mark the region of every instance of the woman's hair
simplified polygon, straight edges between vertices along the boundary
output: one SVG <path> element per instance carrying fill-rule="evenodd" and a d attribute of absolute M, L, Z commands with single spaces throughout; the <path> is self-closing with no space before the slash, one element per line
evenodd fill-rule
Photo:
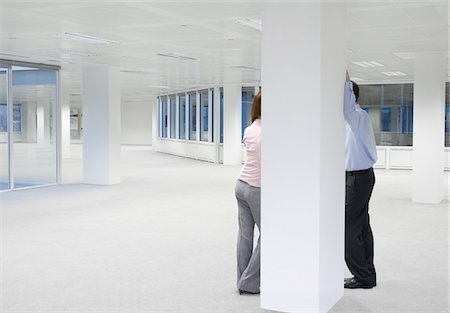
<path fill-rule="evenodd" d="M 353 86 L 353 91 L 355 95 L 356 101 L 357 102 L 358 102 L 359 96 L 359 87 L 355 82 L 351 81 Z"/>
<path fill-rule="evenodd" d="M 256 119 L 261 118 L 261 92 L 259 92 L 255 95 L 254 99 L 251 112 L 252 120 L 253 123 Z"/>

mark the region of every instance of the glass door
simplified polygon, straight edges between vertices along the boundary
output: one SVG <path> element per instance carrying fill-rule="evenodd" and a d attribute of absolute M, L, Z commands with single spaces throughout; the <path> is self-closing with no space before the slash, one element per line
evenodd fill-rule
<path fill-rule="evenodd" d="M 20 188 L 51 184 L 57 183 L 57 142 L 56 138 L 57 90 L 57 70 L 20 66 L 12 66 L 13 113 L 12 136 L 13 140 L 12 169 L 14 180 L 14 188 Z"/>
<path fill-rule="evenodd" d="M 10 179 L 9 145 L 9 135 L 8 131 L 9 125 L 9 110 L 7 98 L 8 98 L 8 68 L 4 67 L 0 67 L 0 190 L 5 190 L 10 189 Z"/>

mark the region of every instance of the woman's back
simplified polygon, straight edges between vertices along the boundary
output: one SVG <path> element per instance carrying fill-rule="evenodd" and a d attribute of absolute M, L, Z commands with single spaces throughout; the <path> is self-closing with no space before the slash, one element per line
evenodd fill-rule
<path fill-rule="evenodd" d="M 247 157 L 241 172 L 239 179 L 247 183 L 252 186 L 257 187 L 261 187 L 261 123 L 261 119 L 257 118 L 251 125 L 245 129 L 244 136 L 244 143 L 246 150 Z"/>

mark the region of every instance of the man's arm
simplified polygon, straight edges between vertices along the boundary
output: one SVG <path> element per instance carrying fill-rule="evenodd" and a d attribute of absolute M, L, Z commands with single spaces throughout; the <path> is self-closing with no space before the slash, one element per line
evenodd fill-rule
<path fill-rule="evenodd" d="M 360 113 L 355 109 L 357 108 L 356 103 L 356 99 L 355 95 L 353 91 L 353 85 L 350 79 L 348 71 L 346 71 L 346 78 L 344 94 L 344 117 L 347 122 L 352 128 L 358 126 L 360 118 Z"/>

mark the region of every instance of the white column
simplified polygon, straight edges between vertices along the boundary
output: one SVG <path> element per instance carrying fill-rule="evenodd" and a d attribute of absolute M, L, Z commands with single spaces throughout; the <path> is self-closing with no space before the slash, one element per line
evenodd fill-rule
<path fill-rule="evenodd" d="M 242 161 L 242 142 L 241 135 L 242 93 L 242 86 L 239 84 L 224 84 L 223 89 L 224 94 L 223 97 L 224 104 L 223 111 L 224 116 L 223 121 L 224 124 L 223 129 L 223 165 L 239 165 Z"/>
<path fill-rule="evenodd" d="M 439 203 L 443 200 L 444 194 L 444 121 L 445 117 L 444 113 L 445 99 L 445 78 L 446 60 L 444 55 L 440 53 L 417 53 L 415 57 L 414 105 L 413 124 L 413 182 L 412 201 L 418 203 Z"/>
<path fill-rule="evenodd" d="M 62 84 L 60 91 L 60 105 L 61 115 L 60 119 L 61 131 L 61 158 L 70 158 L 70 91 L 67 85 Z"/>
<path fill-rule="evenodd" d="M 160 132 L 160 125 L 159 104 L 159 99 L 157 96 L 152 106 L 152 142 L 153 150 L 157 152 L 158 143 L 158 139 Z"/>
<path fill-rule="evenodd" d="M 215 86 L 214 91 L 214 95 L 213 100 L 214 106 L 213 111 L 213 115 L 214 139 L 213 137 L 215 152 L 215 158 L 214 163 L 218 164 L 220 160 L 220 88 Z"/>
<path fill-rule="evenodd" d="M 120 90 L 120 75 L 119 68 L 103 66 L 97 66 L 83 68 L 83 122 L 84 126 L 83 137 L 83 153 L 84 175 L 84 183 L 93 184 L 109 185 L 121 182 L 120 167 L 120 146 L 121 124 L 120 117 L 121 113 Z"/>
<path fill-rule="evenodd" d="M 345 188 L 343 95 L 346 63 L 345 46 L 345 23 L 346 13 L 344 4 L 297 3 L 283 4 L 263 4 L 262 25 L 262 231 L 261 306 L 265 309 L 288 312 L 327 312 L 343 295 L 344 257 L 344 198 Z"/>

